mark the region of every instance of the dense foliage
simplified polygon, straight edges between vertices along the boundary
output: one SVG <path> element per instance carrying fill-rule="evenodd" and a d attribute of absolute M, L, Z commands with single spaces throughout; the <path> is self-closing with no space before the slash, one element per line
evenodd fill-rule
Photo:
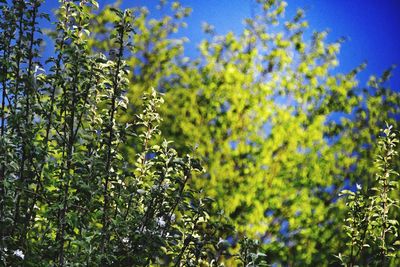
<path fill-rule="evenodd" d="M 386 122 L 398 128 L 398 116 L 400 109 L 400 94 L 388 87 L 390 69 L 380 77 L 371 77 L 367 85 L 360 85 L 357 76 L 364 64 L 345 74 L 337 72 L 338 56 L 343 39 L 333 43 L 326 42 L 327 32 L 311 32 L 302 9 L 292 18 L 285 18 L 286 1 L 259 1 L 253 17 L 246 20 L 243 31 L 218 35 L 215 26 L 204 24 L 205 38 L 198 46 L 199 54 L 187 56 L 184 51 L 186 37 L 179 38 L 176 32 L 185 25 L 185 17 L 190 16 L 190 10 L 177 2 L 160 1 L 161 16 L 151 15 L 149 9 L 142 7 L 132 8 L 135 15 L 134 27 L 138 34 L 134 37 L 135 49 L 128 60 L 134 67 L 129 78 L 132 82 L 128 91 L 130 102 L 127 119 L 140 110 L 139 95 L 152 86 L 165 93 L 166 102 L 160 112 L 164 120 L 161 127 L 165 135 L 175 141 L 174 148 L 184 153 L 192 150 L 193 145 L 197 146 L 196 152 L 202 159 L 207 172 L 196 175 L 193 184 L 217 200 L 217 208 L 222 209 L 234 222 L 239 231 L 260 239 L 270 261 L 288 265 L 328 264 L 335 261 L 333 255 L 342 249 L 346 235 L 340 227 L 347 212 L 344 203 L 336 197 L 344 187 L 354 189 L 356 182 L 371 189 L 376 183 L 371 163 L 378 152 L 376 139 Z M 95 33 L 91 45 L 101 50 L 109 48 L 109 42 L 101 35 L 112 15 L 106 7 L 100 14 L 93 17 Z M 393 168 L 399 171 L 399 162 L 395 162 Z M 136 153 L 129 147 L 127 155 Z"/>
<path fill-rule="evenodd" d="M 258 0 L 259 8 L 246 23 L 243 32 L 218 35 L 212 25 L 203 25 L 207 36 L 199 45 L 199 55 L 188 58 L 184 53 L 185 38 L 176 38 L 176 34 L 191 10 L 174 1 L 164 17 L 150 17 L 148 9 L 141 7 L 121 11 L 113 5 L 96 12 L 98 5 L 94 0 L 60 0 L 55 28 L 50 34 L 54 43 L 52 55 L 45 61 L 39 21 L 50 18 L 39 11 L 43 0 L 0 0 L 0 86 L 1 90 L 0 185 L 0 264 L 6 266 L 138 266 L 161 265 L 184 266 L 259 266 L 266 263 L 287 266 L 367 265 L 396 266 L 400 262 L 398 233 L 399 225 L 398 140 L 390 127 L 380 133 L 386 122 L 398 129 L 400 94 L 385 86 L 391 71 L 384 73 L 381 78 L 372 77 L 365 88 L 358 84 L 357 75 L 362 66 L 347 74 L 339 74 L 335 69 L 341 41 L 326 43 L 326 32 L 316 32 L 308 39 L 308 25 L 301 10 L 290 20 L 284 18 L 286 2 Z M 167 10 L 169 3 L 160 0 L 159 9 Z M 340 191 L 348 198 L 337 198 Z M 48 43 L 45 51 L 52 51 Z"/>

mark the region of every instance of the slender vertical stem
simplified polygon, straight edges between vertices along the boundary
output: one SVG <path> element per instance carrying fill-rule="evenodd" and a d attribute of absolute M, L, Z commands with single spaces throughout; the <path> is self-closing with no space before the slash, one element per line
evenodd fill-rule
<path fill-rule="evenodd" d="M 119 84 L 119 75 L 121 70 L 122 60 L 124 49 L 123 41 L 125 32 L 124 31 L 124 26 L 122 25 L 119 29 L 119 36 L 118 42 L 120 46 L 117 57 L 116 71 L 114 76 L 113 83 L 113 87 L 111 103 L 110 116 L 109 125 L 108 123 L 109 130 L 109 134 L 107 142 L 107 151 L 106 164 L 105 168 L 106 174 L 104 182 L 104 190 L 103 195 L 104 199 L 102 221 L 103 228 L 102 231 L 103 241 L 101 246 L 101 250 L 103 253 L 107 242 L 108 237 L 106 233 L 108 226 L 108 218 L 107 211 L 109 203 L 109 199 L 108 192 L 110 173 L 112 158 L 112 145 L 114 133 L 114 120 L 116 109 L 116 102 L 117 92 Z"/>
<path fill-rule="evenodd" d="M 33 4 L 32 16 L 31 25 L 30 24 L 31 30 L 29 35 L 30 39 L 30 43 L 28 55 L 28 71 L 26 79 L 25 90 L 26 99 L 25 114 L 25 125 L 26 131 L 30 131 L 31 125 L 30 116 L 32 112 L 30 104 L 30 98 L 35 88 L 33 88 L 33 77 L 32 73 L 34 54 L 33 49 L 34 51 L 34 41 L 35 43 L 34 35 L 36 31 L 35 27 L 36 25 L 36 20 L 38 9 L 38 3 L 35 1 Z M 30 206 L 29 203 L 27 206 L 32 208 L 27 208 L 25 212 L 25 221 L 23 229 L 21 233 L 21 241 L 23 242 L 25 239 L 28 226 L 33 209 L 34 204 Z M 25 162 L 26 153 L 31 154 L 28 155 L 29 165 L 33 168 L 34 166 L 33 157 L 30 152 L 25 149 L 23 151 L 23 159 Z M 34 203 L 37 197 L 36 194 L 33 197 L 34 201 L 32 202 Z M 30 138 L 28 138 L 28 142 L 32 142 Z M 39 186 L 37 182 L 36 184 L 37 188 Z"/>
<path fill-rule="evenodd" d="M 20 5 L 18 5 L 18 9 L 19 13 L 18 14 L 19 18 L 18 27 L 19 30 L 17 43 L 16 50 L 16 60 L 15 83 L 14 104 L 14 109 L 16 112 L 17 108 L 18 96 L 19 91 L 20 75 L 21 60 L 22 48 L 22 41 L 24 33 L 23 31 L 24 29 L 23 25 L 24 9 L 24 5 L 25 5 L 24 1 L 19 0 L 16 2 Z"/>
<path fill-rule="evenodd" d="M 24 33 L 24 17 L 25 5 L 24 1 L 17 1 L 18 16 L 19 20 L 18 25 L 18 38 L 16 48 L 16 67 L 14 75 L 15 75 L 14 102 L 14 110 L 17 116 L 18 103 L 18 99 L 20 83 L 20 73 L 21 63 L 23 52 L 22 42 Z M 25 185 L 24 173 L 25 153 L 25 139 L 23 135 L 20 130 L 20 126 L 17 121 L 11 128 L 16 131 L 21 143 L 21 151 L 22 153 L 19 165 L 19 180 Z M 14 224 L 11 233 L 13 234 L 17 226 L 20 215 L 21 190 L 16 190 L 15 193 L 14 219 Z"/>
<path fill-rule="evenodd" d="M 71 177 L 72 161 L 73 149 L 75 141 L 75 125 L 75 112 L 77 99 L 76 95 L 77 91 L 77 82 L 78 70 L 79 66 L 74 66 L 75 72 L 73 84 L 71 93 L 72 97 L 71 103 L 69 106 L 69 121 L 66 116 L 65 121 L 65 127 L 68 123 L 68 131 L 69 129 L 66 157 L 66 162 L 65 177 L 66 175 L 63 196 L 63 206 L 60 212 L 60 219 L 59 240 L 60 244 L 59 255 L 59 265 L 64 267 L 64 254 L 65 232 L 65 218 L 68 206 L 68 197 Z"/>
<path fill-rule="evenodd" d="M 388 168 L 389 167 L 386 161 L 387 160 L 384 160 L 383 183 L 383 190 L 381 194 L 383 212 L 382 216 L 383 223 L 382 221 L 381 238 L 380 236 L 381 242 L 381 266 L 384 267 L 386 264 L 386 236 L 388 213 L 388 207 L 387 203 L 388 193 L 388 180 L 387 176 Z"/>

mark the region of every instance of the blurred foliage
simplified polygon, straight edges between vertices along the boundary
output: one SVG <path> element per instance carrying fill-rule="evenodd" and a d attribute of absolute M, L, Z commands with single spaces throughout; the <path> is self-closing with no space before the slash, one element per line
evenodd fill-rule
<path fill-rule="evenodd" d="M 337 195 L 344 187 L 352 188 L 357 182 L 370 188 L 376 184 L 372 163 L 377 152 L 377 137 L 385 121 L 398 128 L 399 93 L 389 88 L 390 69 L 380 77 L 372 77 L 365 86 L 359 84 L 357 75 L 365 67 L 363 63 L 345 75 L 338 72 L 340 46 L 344 40 L 331 43 L 326 41 L 327 32 L 311 32 L 303 10 L 298 10 L 293 18 L 285 17 L 286 2 L 277 0 L 267 1 L 259 0 L 253 16 L 245 21 L 244 31 L 219 35 L 215 26 L 204 24 L 205 39 L 198 44 L 199 54 L 188 57 L 183 51 L 187 38 L 175 34 L 185 25 L 185 17 L 189 16 L 191 10 L 177 2 L 160 1 L 163 16 L 152 16 L 146 7 L 132 7 L 135 18 L 133 25 L 138 34 L 134 38 L 135 49 L 130 55 L 128 60 L 133 67 L 130 77 L 131 84 L 128 93 L 130 104 L 125 121 L 140 110 L 139 94 L 152 86 L 165 93 L 165 104 L 160 112 L 165 121 L 161 125 L 164 134 L 175 141 L 172 146 L 183 153 L 191 152 L 196 145 L 195 153 L 201 157 L 207 172 L 198 175 L 191 181 L 196 188 L 204 188 L 205 192 L 217 200 L 216 208 L 221 209 L 235 222 L 240 234 L 246 234 L 259 239 L 269 261 L 285 265 L 327 265 L 336 261 L 333 255 L 342 250 L 346 236 L 340 225 L 347 212 L 344 203 Z M 108 49 L 110 44 L 101 34 L 113 18 L 108 6 L 93 17 L 93 25 L 97 25 L 91 43 L 97 49 Z M 131 145 L 125 150 L 128 157 L 136 152 Z M 399 162 L 395 162 L 392 169 L 399 171 Z"/>

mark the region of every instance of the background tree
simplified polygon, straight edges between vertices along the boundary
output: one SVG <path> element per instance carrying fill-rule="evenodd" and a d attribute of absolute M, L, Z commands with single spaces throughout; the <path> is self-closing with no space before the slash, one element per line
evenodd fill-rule
<path fill-rule="evenodd" d="M 193 179 L 193 184 L 199 188 L 204 187 L 207 193 L 217 200 L 217 207 L 223 209 L 234 221 L 241 232 L 260 238 L 270 260 L 290 265 L 327 264 L 335 260 L 333 256 L 342 244 L 343 233 L 340 226 L 346 212 L 342 201 L 336 198 L 342 187 L 353 187 L 356 182 L 370 186 L 375 183 L 373 170 L 370 166 L 376 152 L 376 139 L 386 120 L 397 127 L 396 115 L 399 111 L 399 94 L 385 86 L 391 70 L 384 73 L 381 78 L 372 77 L 366 86 L 360 85 L 357 76 L 363 65 L 346 74 L 338 73 L 336 69 L 341 42 L 326 43 L 326 32 L 315 32 L 308 39 L 308 24 L 301 9 L 293 18 L 284 18 L 286 3 L 283 1 L 258 1 L 259 7 L 252 18 L 246 20 L 245 28 L 242 32 L 217 35 L 212 25 L 205 25 L 204 31 L 209 34 L 199 45 L 199 56 L 188 58 L 184 53 L 185 38 L 176 39 L 174 33 L 185 24 L 182 20 L 191 11 L 176 2 L 171 3 L 171 12 L 160 18 L 151 17 L 148 10 L 142 7 L 133 9 L 136 16 L 134 23 L 138 33 L 136 50 L 129 57 L 135 67 L 130 77 L 132 83 L 128 96 L 132 103 L 128 108 L 130 116 L 140 110 L 138 92 L 145 91 L 152 86 L 165 93 L 165 105 L 161 112 L 165 119 L 162 128 L 164 133 L 175 140 L 174 146 L 178 151 L 189 152 L 196 143 L 198 154 L 204 162 L 207 172 Z M 105 23 L 111 19 L 107 8 L 92 20 L 98 25 L 92 45 L 101 49 L 108 47 L 108 41 L 101 38 Z M 161 1 L 160 8 L 166 8 L 166 1 Z M 127 155 L 135 153 L 128 147 Z"/>

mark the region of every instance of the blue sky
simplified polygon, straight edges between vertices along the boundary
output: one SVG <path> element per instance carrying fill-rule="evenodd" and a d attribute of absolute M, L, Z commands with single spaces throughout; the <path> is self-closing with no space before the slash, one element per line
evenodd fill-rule
<path fill-rule="evenodd" d="M 310 25 L 310 30 L 321 30 L 330 29 L 327 41 L 334 41 L 344 36 L 348 40 L 343 44 L 339 58 L 340 63 L 339 71 L 344 72 L 348 71 L 365 61 L 368 63 L 367 69 L 360 75 L 361 81 L 366 81 L 367 77 L 372 74 L 380 75 L 385 70 L 393 64 L 397 65 L 390 86 L 397 91 L 400 91 L 400 0 L 288 0 L 287 15 L 294 14 L 297 8 L 302 8 L 306 10 L 306 17 Z M 222 34 L 231 31 L 237 32 L 243 28 L 243 19 L 250 16 L 252 7 L 256 0 L 181 0 L 182 5 L 192 7 L 193 11 L 187 22 L 189 26 L 181 33 L 189 38 L 190 42 L 186 48 L 188 55 L 195 53 L 197 44 L 204 36 L 201 30 L 201 24 L 206 21 L 214 25 L 218 33 Z M 147 5 L 153 11 L 159 0 L 125 0 L 123 7 Z M 57 6 L 57 1 L 47 0 L 44 8 L 46 12 Z M 114 2 L 114 0 L 99 0 L 100 6 Z"/>

